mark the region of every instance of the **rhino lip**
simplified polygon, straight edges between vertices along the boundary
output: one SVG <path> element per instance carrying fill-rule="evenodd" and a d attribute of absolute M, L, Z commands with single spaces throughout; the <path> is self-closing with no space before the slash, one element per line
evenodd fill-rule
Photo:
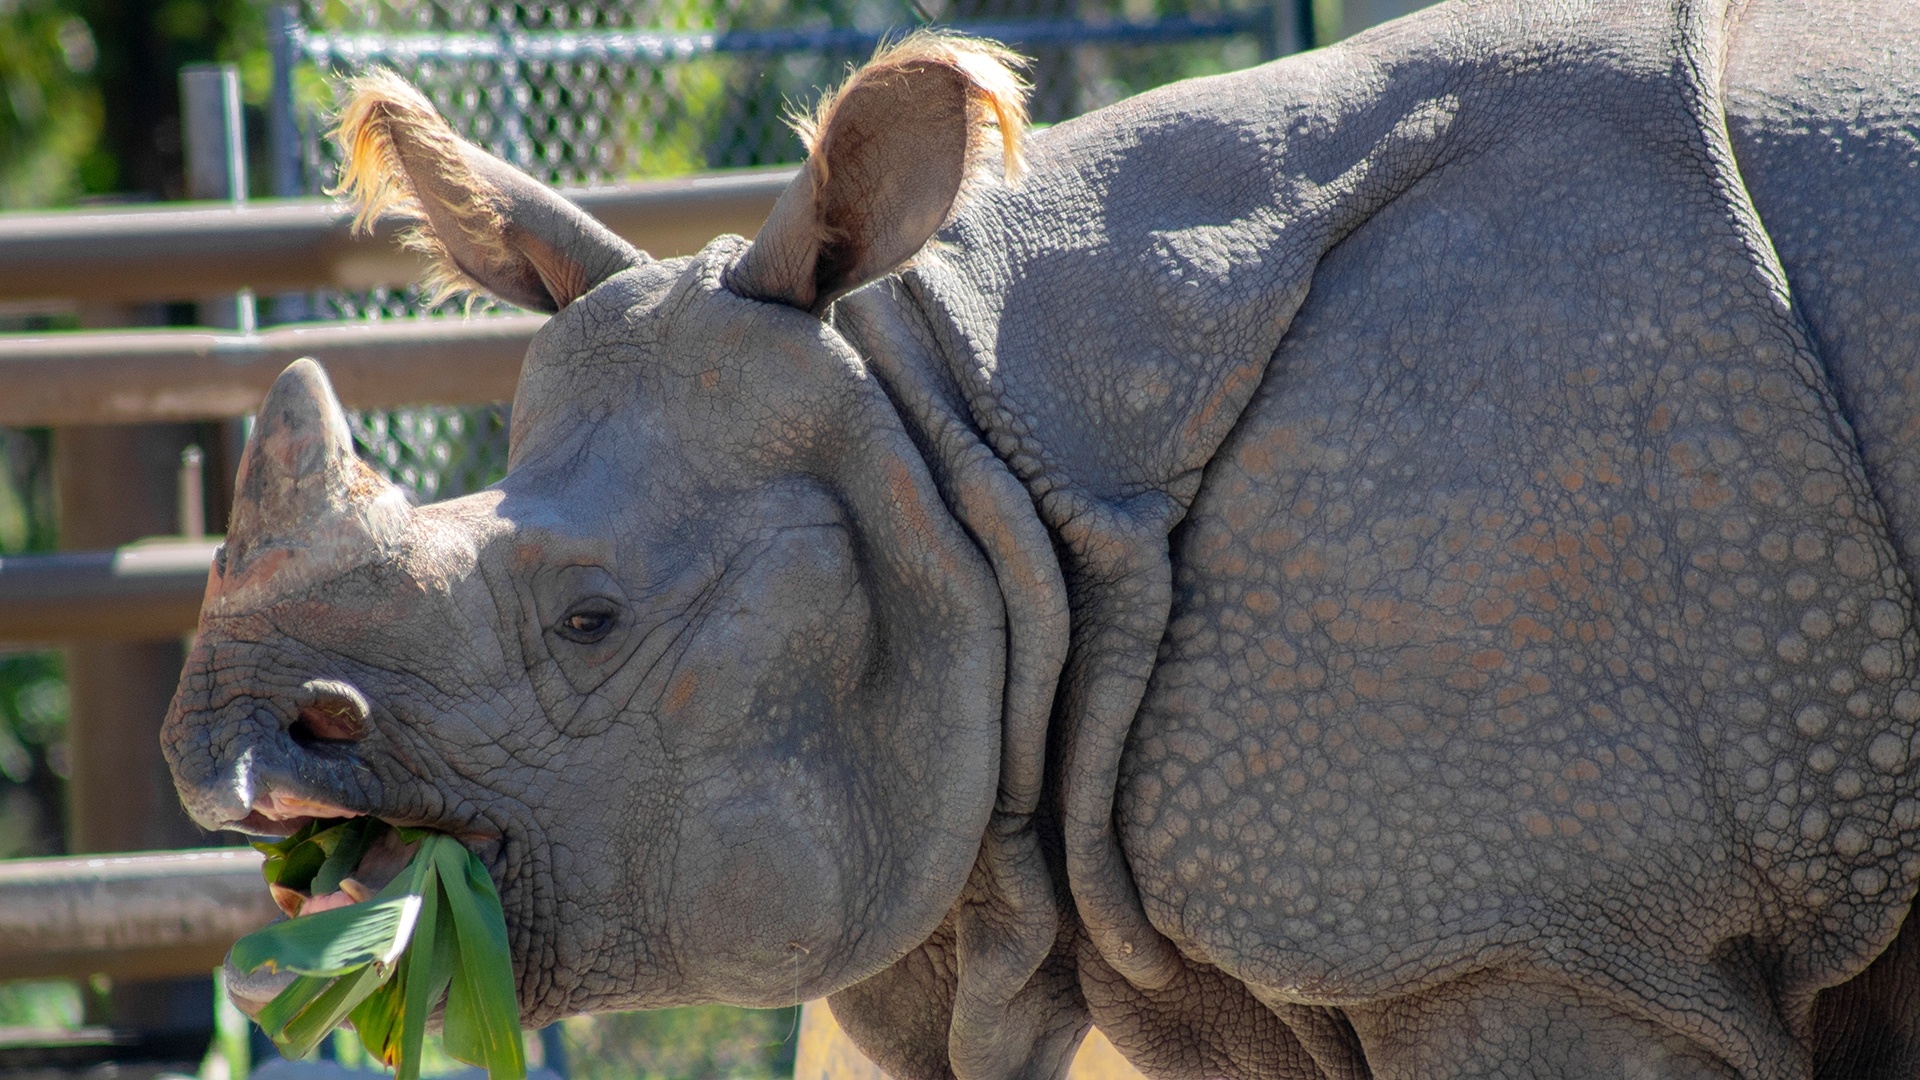
<path fill-rule="evenodd" d="M 254 799 L 247 816 L 227 823 L 226 828 L 249 835 L 279 837 L 289 836 L 317 820 L 342 819 L 360 816 L 360 812 L 347 809 L 326 801 L 287 794 L 277 790 L 262 793 Z"/>

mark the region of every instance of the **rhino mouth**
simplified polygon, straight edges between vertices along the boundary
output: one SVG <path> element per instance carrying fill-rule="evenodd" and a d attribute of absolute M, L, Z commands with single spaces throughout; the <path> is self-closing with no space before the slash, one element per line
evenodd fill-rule
<path fill-rule="evenodd" d="M 344 819 L 362 816 L 362 812 L 347 809 L 332 803 L 275 790 L 256 797 L 247 816 L 226 824 L 226 828 L 249 836 L 281 838 L 291 835 L 319 820 Z"/>
<path fill-rule="evenodd" d="M 388 828 L 362 856 L 337 889 L 319 894 L 271 883 L 267 886 L 276 904 L 289 920 L 306 917 L 373 899 L 412 862 L 420 844 L 403 840 L 398 829 Z M 250 816 L 228 827 L 256 836 L 285 837 L 317 821 L 343 820 L 364 816 L 336 805 L 302 797 L 274 793 L 257 798 Z M 257 1018 L 261 1009 L 287 988 L 297 976 L 293 972 L 262 970 L 244 972 L 227 962 L 222 973 L 230 997 L 246 1016 Z M 504 844 L 498 835 L 470 833 L 423 825 L 454 836 L 479 857 L 496 883 L 500 878 Z M 409 825 L 414 823 L 383 820 L 389 825 Z"/>
<path fill-rule="evenodd" d="M 276 903 L 291 919 L 348 906 L 374 897 L 402 871 L 411 860 L 419 845 L 404 842 L 397 830 L 387 829 L 361 858 L 351 873 L 340 881 L 338 889 L 318 895 L 276 884 L 268 885 Z"/>
<path fill-rule="evenodd" d="M 342 880 L 340 889 L 318 896 L 272 884 L 275 903 L 290 917 L 313 914 L 367 900 L 377 894 L 407 866 L 419 844 L 402 841 L 397 828 L 421 828 L 452 835 L 481 860 L 496 883 L 500 881 L 505 844 L 499 832 L 449 825 L 445 822 L 405 820 L 372 812 L 352 810 L 327 801 L 275 790 L 257 796 L 247 816 L 228 825 L 228 829 L 256 837 L 285 838 L 319 821 L 341 821 L 370 815 L 392 827 L 364 854 L 352 873 Z"/>

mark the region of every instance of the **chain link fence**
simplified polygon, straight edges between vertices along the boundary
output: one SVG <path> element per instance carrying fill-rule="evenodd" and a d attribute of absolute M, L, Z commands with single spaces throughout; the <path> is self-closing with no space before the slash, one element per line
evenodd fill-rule
<path fill-rule="evenodd" d="M 571 0 L 542 4 L 452 0 L 302 0 L 283 11 L 275 48 L 288 75 L 278 82 L 293 131 L 282 134 L 276 173 L 293 193 L 320 193 L 339 164 L 325 123 L 342 77 L 383 65 L 418 84 L 462 135 L 549 183 L 584 185 L 713 169 L 798 163 L 805 153 L 785 119 L 867 57 L 881 41 L 928 22 L 953 24 L 1012 43 L 1030 57 L 1035 122 L 1056 122 L 1166 81 L 1247 66 L 1274 53 L 1292 5 L 1212 0 L 947 0 L 929 5 L 825 0 L 775 4 L 764 0 Z M 504 408 L 368 411 L 352 417 L 363 454 L 420 500 L 452 497 L 485 487 L 505 472 L 507 426 Z M 315 294 L 287 306 L 288 317 L 334 319 L 406 318 L 449 314 L 458 302 L 430 308 L 416 290 Z M 482 297 L 467 310 L 482 317 L 499 309 Z"/>
<path fill-rule="evenodd" d="M 877 43 L 930 21 L 1000 38 L 1033 58 L 1033 118 L 1040 123 L 1056 122 L 1174 79 L 1243 67 L 1275 54 L 1293 4 L 1221 0 L 948 0 L 931 4 L 837 0 L 654 0 L 505 4 L 467 0 L 381 0 L 375 3 L 302 0 L 292 9 L 282 55 L 292 66 L 293 112 L 311 116 L 330 105 L 329 78 L 381 64 L 415 81 L 463 135 L 535 175 L 559 184 L 585 184 L 703 170 L 798 162 L 803 151 L 784 119 L 871 54 Z M 316 191 L 336 164 L 319 123 L 299 124 L 300 183 Z"/>

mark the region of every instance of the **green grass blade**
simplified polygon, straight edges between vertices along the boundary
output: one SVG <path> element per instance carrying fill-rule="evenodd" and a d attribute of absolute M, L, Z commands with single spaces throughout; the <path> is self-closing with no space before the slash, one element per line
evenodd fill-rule
<path fill-rule="evenodd" d="M 452 838 L 439 837 L 429 840 L 458 938 L 458 964 L 449 988 L 444 1034 L 448 1055 L 488 1069 L 490 1080 L 524 1080 L 526 1068 L 515 985 L 501 904 L 483 865 Z"/>
<path fill-rule="evenodd" d="M 420 909 L 419 896 L 407 895 L 378 899 L 272 924 L 241 939 L 233 947 L 228 959 L 242 971 L 252 971 L 263 966 L 317 976 L 339 976 L 369 963 L 392 964 L 408 943 Z"/>
<path fill-rule="evenodd" d="M 437 874 L 428 874 L 424 884 L 421 911 L 414 933 L 421 946 L 410 950 L 407 959 L 406 981 L 402 992 L 399 1023 L 400 1039 L 397 1080 L 413 1080 L 418 1076 L 419 1047 L 423 1041 L 427 1016 L 432 1008 L 434 954 L 438 949 L 439 927 L 444 906 Z"/>
<path fill-rule="evenodd" d="M 389 827 L 377 818 L 363 817 L 354 819 L 332 831 L 335 840 L 324 862 L 312 877 L 309 887 L 312 895 L 318 896 L 337 891 L 342 880 L 351 875 L 368 850 L 381 839 Z"/>
<path fill-rule="evenodd" d="M 330 986 L 334 979 L 330 977 L 300 976 L 261 1009 L 257 1021 L 264 1031 L 277 1042 L 288 1024 Z"/>
<path fill-rule="evenodd" d="M 407 866 L 373 899 L 383 901 L 409 895 L 423 896 L 430 880 L 434 880 L 436 873 L 432 859 L 427 856 L 427 850 L 424 845 L 414 853 Z"/>
<path fill-rule="evenodd" d="M 262 869 L 263 875 L 269 884 L 278 884 L 290 889 L 305 890 L 326 859 L 326 850 L 315 840 L 323 831 L 318 821 L 313 821 L 282 840 L 268 843 L 257 842 L 252 845 L 266 856 Z"/>
<path fill-rule="evenodd" d="M 349 1015 L 368 1054 L 396 1069 L 396 1080 L 418 1080 L 427 1020 L 445 997 L 445 1045 L 450 1056 L 487 1069 L 491 1080 L 525 1080 L 526 1066 L 514 977 L 501 904 L 483 864 L 450 836 L 400 828 L 400 839 L 420 845 L 404 871 L 373 900 L 284 922 L 252 934 L 235 945 L 230 960 L 245 971 L 268 966 L 302 975 L 262 1010 L 261 1025 L 289 1057 L 303 1056 Z M 286 840 L 257 846 L 268 856 L 268 882 L 324 893 L 334 891 L 390 826 L 370 818 L 319 828 L 315 822 Z"/>
<path fill-rule="evenodd" d="M 316 998 L 289 1021 L 275 1041 L 283 1056 L 293 1059 L 304 1057 L 356 1007 L 377 990 L 391 975 L 391 970 L 378 965 L 367 965 L 350 975 L 336 979 Z"/>
<path fill-rule="evenodd" d="M 349 1017 L 362 1047 L 374 1059 L 391 1066 L 397 1049 L 395 1042 L 400 1006 L 401 989 L 414 953 L 411 949 L 396 966 L 395 974 L 352 1010 Z"/>
<path fill-rule="evenodd" d="M 412 968 L 402 1015 L 395 1080 L 418 1080 L 426 1027 L 435 1005 L 447 997 L 457 959 L 458 946 L 453 920 L 447 901 L 436 888 L 435 905 L 437 909 L 433 936 L 430 941 L 423 930 L 415 936 L 419 944 L 408 953 Z"/>

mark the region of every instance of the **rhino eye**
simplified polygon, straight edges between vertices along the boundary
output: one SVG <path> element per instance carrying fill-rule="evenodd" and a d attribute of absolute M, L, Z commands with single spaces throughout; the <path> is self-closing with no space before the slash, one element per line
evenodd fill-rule
<path fill-rule="evenodd" d="M 592 606 L 577 609 L 565 616 L 556 629 L 561 636 L 576 643 L 589 644 L 601 640 L 610 632 L 616 621 L 616 614 L 605 606 Z"/>

